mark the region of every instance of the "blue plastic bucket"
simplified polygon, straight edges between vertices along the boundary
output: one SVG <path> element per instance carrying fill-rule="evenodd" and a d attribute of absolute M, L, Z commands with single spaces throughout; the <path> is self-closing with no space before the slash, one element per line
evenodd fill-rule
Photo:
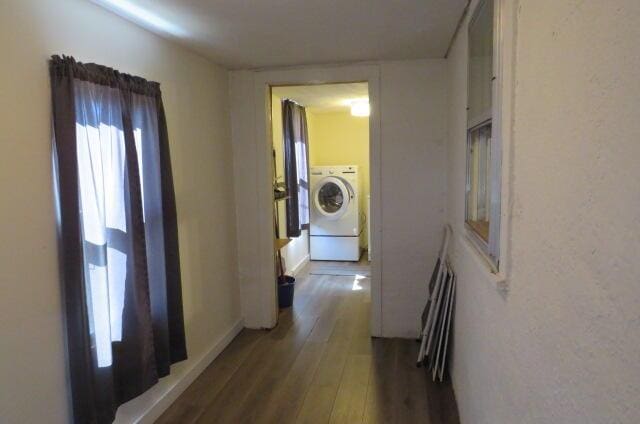
<path fill-rule="evenodd" d="M 294 297 L 295 278 L 290 276 L 281 276 L 278 280 L 278 300 L 279 308 L 287 308 L 292 306 Z"/>

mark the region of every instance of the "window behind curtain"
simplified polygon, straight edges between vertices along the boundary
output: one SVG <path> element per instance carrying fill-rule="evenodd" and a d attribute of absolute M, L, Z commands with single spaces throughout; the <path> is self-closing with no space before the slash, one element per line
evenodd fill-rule
<path fill-rule="evenodd" d="M 79 80 L 75 85 L 76 129 L 79 192 L 80 203 L 81 229 L 83 240 L 84 271 L 86 284 L 86 297 L 90 335 L 95 346 L 98 368 L 112 365 L 112 352 L 111 343 L 122 341 L 122 319 L 124 307 L 125 285 L 127 274 L 127 259 L 130 253 L 126 239 L 129 218 L 125 204 L 129 193 L 126 181 L 125 144 L 121 109 L 122 101 L 119 90 Z"/>
<path fill-rule="evenodd" d="M 130 186 L 128 180 L 131 176 L 127 168 L 121 92 L 117 89 L 80 80 L 75 86 L 76 128 L 79 191 L 82 222 L 83 248 L 90 332 L 96 348 L 98 367 L 110 366 L 112 362 L 112 342 L 122 341 L 125 288 L 127 279 L 134 280 L 132 266 L 134 252 L 130 234 L 132 215 Z M 161 186 L 160 179 L 157 111 L 154 98 L 133 93 L 131 97 L 131 120 L 137 162 L 144 232 L 148 280 L 159 286 L 165 286 L 164 236 L 163 231 Z M 166 296 L 165 291 L 150 291 L 151 305 L 164 303 Z"/>
<path fill-rule="evenodd" d="M 111 423 L 118 406 L 141 394 L 170 372 L 170 365 L 187 358 L 183 318 L 176 213 L 166 123 L 159 85 L 100 65 L 80 63 L 69 57 L 53 56 L 50 62 L 54 133 L 53 143 L 55 191 L 58 208 L 61 265 L 71 388 L 75 422 Z"/>
<path fill-rule="evenodd" d="M 309 178 L 308 155 L 308 146 L 306 138 L 306 118 L 303 118 L 305 123 L 305 137 L 296 141 L 296 170 L 298 181 L 298 204 L 299 220 L 301 229 L 306 229 L 309 225 L 310 216 L 309 205 Z"/>
<path fill-rule="evenodd" d="M 289 197 L 286 202 L 287 210 L 287 237 L 298 237 L 303 229 L 307 229 L 309 225 L 309 177 L 308 154 L 308 138 L 306 112 L 303 107 L 290 100 L 282 100 L 282 107 L 284 146 L 285 156 L 284 160 L 285 180 Z"/>

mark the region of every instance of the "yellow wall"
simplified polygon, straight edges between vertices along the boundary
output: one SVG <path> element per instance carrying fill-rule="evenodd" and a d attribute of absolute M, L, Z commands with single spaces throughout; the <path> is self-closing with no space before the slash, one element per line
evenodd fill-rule
<path fill-rule="evenodd" d="M 348 109 L 343 111 L 333 112 L 319 112 L 315 113 L 307 111 L 309 139 L 310 166 L 346 165 L 357 165 L 360 176 L 360 210 L 368 216 L 367 203 L 370 188 L 369 179 L 369 119 L 365 117 L 353 117 Z M 364 246 L 368 244 L 366 224 L 362 241 Z"/>
<path fill-rule="evenodd" d="M 273 148 L 275 152 L 275 164 L 274 162 L 276 176 L 279 182 L 284 182 L 284 148 L 283 135 L 281 98 L 273 94 L 272 97 L 272 128 Z"/>

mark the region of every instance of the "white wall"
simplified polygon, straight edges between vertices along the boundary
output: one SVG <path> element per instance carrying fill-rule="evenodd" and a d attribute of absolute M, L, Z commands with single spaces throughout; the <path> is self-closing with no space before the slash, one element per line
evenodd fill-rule
<path fill-rule="evenodd" d="M 371 142 L 372 194 L 372 239 L 374 251 L 372 290 L 373 335 L 413 337 L 418 335 L 419 317 L 426 295 L 425 277 L 435 261 L 444 221 L 445 184 L 446 94 L 446 68 L 444 60 L 426 60 L 337 67 L 316 67 L 258 72 L 233 72 L 231 89 L 234 156 L 238 218 L 238 239 L 243 312 L 249 326 L 273 326 L 272 302 L 269 298 L 275 288 L 269 274 L 273 261 L 269 254 L 270 214 L 269 156 L 266 147 L 267 137 L 262 140 L 266 88 L 267 82 L 294 83 L 353 81 L 369 80 L 372 109 L 370 133 Z"/>
<path fill-rule="evenodd" d="M 268 217 L 262 219 L 258 211 L 272 210 L 272 172 L 269 166 L 271 159 L 271 141 L 268 137 L 259 142 L 256 137 L 256 109 L 260 106 L 255 101 L 254 72 L 248 71 L 230 72 L 230 90 L 231 122 L 233 146 L 233 165 L 237 231 L 238 272 L 241 296 L 241 309 L 245 324 L 248 328 L 261 328 L 274 326 L 276 322 L 275 309 L 276 295 L 273 247 L 273 230 L 268 231 L 266 227 L 273 216 L 267 212 Z M 264 148 L 261 159 L 268 163 L 259 165 L 259 146 Z M 259 187 L 263 191 L 261 200 Z M 263 240 L 266 232 L 268 240 Z"/>
<path fill-rule="evenodd" d="M 172 368 L 172 374 L 139 399 L 123 407 L 120 416 L 122 422 L 129 422 L 154 402 L 234 327 L 240 318 L 231 158 L 228 97 L 228 75 L 226 71 L 109 13 L 85 0 L 41 1 L 0 1 L 0 50 L 3 56 L 0 71 L 0 209 L 0 348 L 0 420 L 4 423 L 68 423 L 70 418 L 61 300 L 52 194 L 50 96 L 47 60 L 51 54 L 69 54 L 84 62 L 95 62 L 161 82 L 167 115 L 177 201 L 187 343 L 190 359 Z"/>
<path fill-rule="evenodd" d="M 506 183 L 511 199 L 504 207 L 510 217 L 509 238 L 504 242 L 508 291 L 500 291 L 475 253 L 461 237 L 464 217 L 464 193 L 466 77 L 466 25 L 456 41 L 448 63 L 450 83 L 447 214 L 456 234 L 451 255 L 458 279 L 453 366 L 453 381 L 462 423 L 636 423 L 640 421 L 640 326 L 640 255 L 640 190 L 637 183 L 640 176 L 640 138 L 638 70 L 640 66 L 640 3 L 634 0 L 559 2 L 551 0 L 520 0 L 517 18 L 515 109 L 512 136 Z"/>
<path fill-rule="evenodd" d="M 383 335 L 390 337 L 417 337 L 419 330 L 419 318 L 426 300 L 427 282 L 436 259 L 444 228 L 445 178 L 445 148 L 447 125 L 447 82 L 445 60 L 386 63 L 381 64 L 382 168 L 381 185 L 382 209 L 382 297 Z"/>

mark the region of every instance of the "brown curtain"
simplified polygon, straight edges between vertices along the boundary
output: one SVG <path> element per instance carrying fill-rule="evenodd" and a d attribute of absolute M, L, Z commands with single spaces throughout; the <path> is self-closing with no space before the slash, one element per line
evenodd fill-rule
<path fill-rule="evenodd" d="M 82 64 L 69 57 L 53 56 L 50 62 L 54 135 L 53 153 L 63 293 L 74 420 L 78 423 L 109 423 L 113 421 L 118 406 L 144 392 L 170 371 L 170 365 L 187 358 L 183 317 L 175 198 L 172 177 L 166 123 L 159 84 L 94 64 Z"/>
<path fill-rule="evenodd" d="M 285 172 L 285 180 L 289 197 L 286 202 L 287 218 L 287 237 L 299 237 L 303 229 L 309 228 L 309 182 L 308 137 L 306 114 L 305 108 L 286 98 L 282 103 L 283 128 L 285 160 L 284 164 Z"/>

